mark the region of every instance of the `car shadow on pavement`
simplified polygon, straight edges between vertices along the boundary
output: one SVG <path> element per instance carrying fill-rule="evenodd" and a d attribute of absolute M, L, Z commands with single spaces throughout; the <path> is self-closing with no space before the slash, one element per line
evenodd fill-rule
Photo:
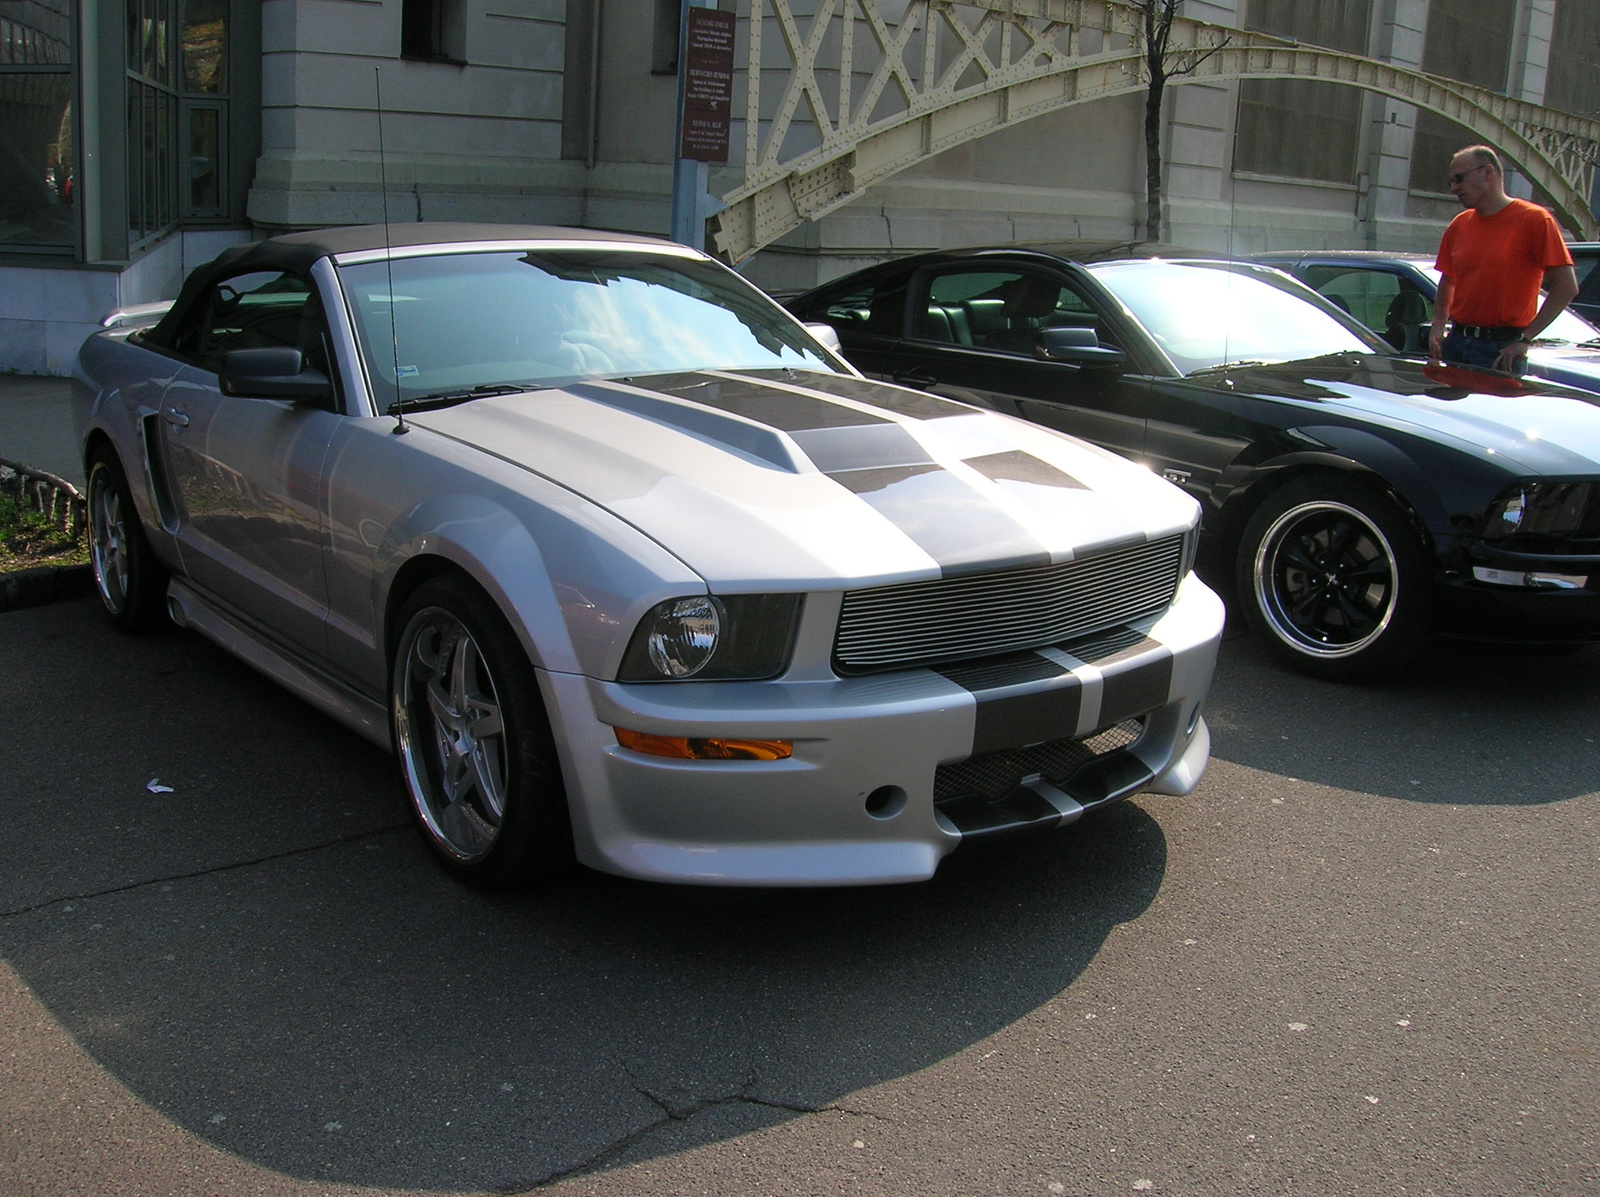
<path fill-rule="evenodd" d="M 1400 674 L 1363 684 L 1338 684 L 1313 680 L 1278 664 L 1254 637 L 1230 635 L 1224 642 L 1206 711 L 1215 758 L 1335 788 L 1425 803 L 1469 805 L 1532 805 L 1562 801 L 1600 791 L 1600 646 L 1569 652 L 1525 651 L 1445 640 Z"/>
<path fill-rule="evenodd" d="M 133 1094 L 200 1138 L 280 1173 L 330 1182 L 444 1189 L 514 1188 L 714 1142 L 822 1108 L 867 1121 L 884 1116 L 871 1087 L 936 1064 L 1049 1003 L 1084 972 L 1114 927 L 1143 913 L 1161 887 L 1167 848 L 1160 826 L 1136 802 L 1109 809 L 1064 833 L 957 852 L 929 884 L 828 891 L 697 890 L 630 882 L 586 872 L 547 892 L 496 898 L 462 888 L 436 868 L 402 814 L 390 759 L 186 632 L 130 640 L 105 629 L 89 602 L 0 616 L 0 667 L 14 684 L 0 701 L 10 802 L 0 807 L 0 951 L 54 1018 Z"/>

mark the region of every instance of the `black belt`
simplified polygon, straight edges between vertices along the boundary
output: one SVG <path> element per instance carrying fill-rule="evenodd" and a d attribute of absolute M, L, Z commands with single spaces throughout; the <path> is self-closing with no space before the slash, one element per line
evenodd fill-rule
<path fill-rule="evenodd" d="M 1451 329 L 1467 338 L 1472 339 L 1506 342 L 1515 340 L 1521 337 L 1523 329 L 1518 327 L 1496 326 L 1479 326 L 1452 322 Z"/>

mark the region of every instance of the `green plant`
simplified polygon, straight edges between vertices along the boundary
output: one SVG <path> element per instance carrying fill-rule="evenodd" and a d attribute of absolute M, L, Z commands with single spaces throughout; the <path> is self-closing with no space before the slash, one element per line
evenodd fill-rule
<path fill-rule="evenodd" d="M 69 532 L 58 527 L 43 514 L 10 498 L 0 498 L 0 570 L 9 570 L 44 564 L 76 564 L 87 560 L 87 544 L 83 536 L 75 537 Z"/>

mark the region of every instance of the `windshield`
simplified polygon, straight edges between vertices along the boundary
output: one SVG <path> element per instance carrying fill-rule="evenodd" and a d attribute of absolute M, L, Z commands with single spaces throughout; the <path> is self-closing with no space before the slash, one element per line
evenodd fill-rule
<path fill-rule="evenodd" d="M 833 371 L 821 348 L 777 306 L 719 266 L 704 261 L 614 250 L 437 254 L 341 266 L 340 276 L 380 409 L 393 400 L 510 384 L 532 388 L 597 377 L 612 378 L 686 370 L 795 368 Z"/>
<path fill-rule="evenodd" d="M 1145 260 L 1090 266 L 1091 273 L 1118 298 L 1183 375 L 1233 362 L 1283 362 L 1347 352 L 1378 352 L 1380 346 L 1298 292 L 1298 285 L 1268 270 L 1229 263 L 1187 263 Z"/>

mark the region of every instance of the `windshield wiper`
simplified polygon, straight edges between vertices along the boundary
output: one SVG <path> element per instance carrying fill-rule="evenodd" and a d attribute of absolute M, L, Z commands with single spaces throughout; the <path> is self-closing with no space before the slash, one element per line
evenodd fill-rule
<path fill-rule="evenodd" d="M 1191 371 L 1190 377 L 1236 369 L 1263 366 L 1273 364 L 1264 360 L 1254 359 L 1242 359 L 1233 361 L 1224 362 Z"/>
<path fill-rule="evenodd" d="M 418 397 L 404 397 L 392 401 L 385 410 L 388 415 L 397 416 L 407 412 L 436 410 L 453 406 L 478 398 L 497 395 L 515 394 L 543 389 L 540 385 L 528 384 L 498 383 L 494 384 L 481 384 L 473 387 L 441 391 Z"/>

